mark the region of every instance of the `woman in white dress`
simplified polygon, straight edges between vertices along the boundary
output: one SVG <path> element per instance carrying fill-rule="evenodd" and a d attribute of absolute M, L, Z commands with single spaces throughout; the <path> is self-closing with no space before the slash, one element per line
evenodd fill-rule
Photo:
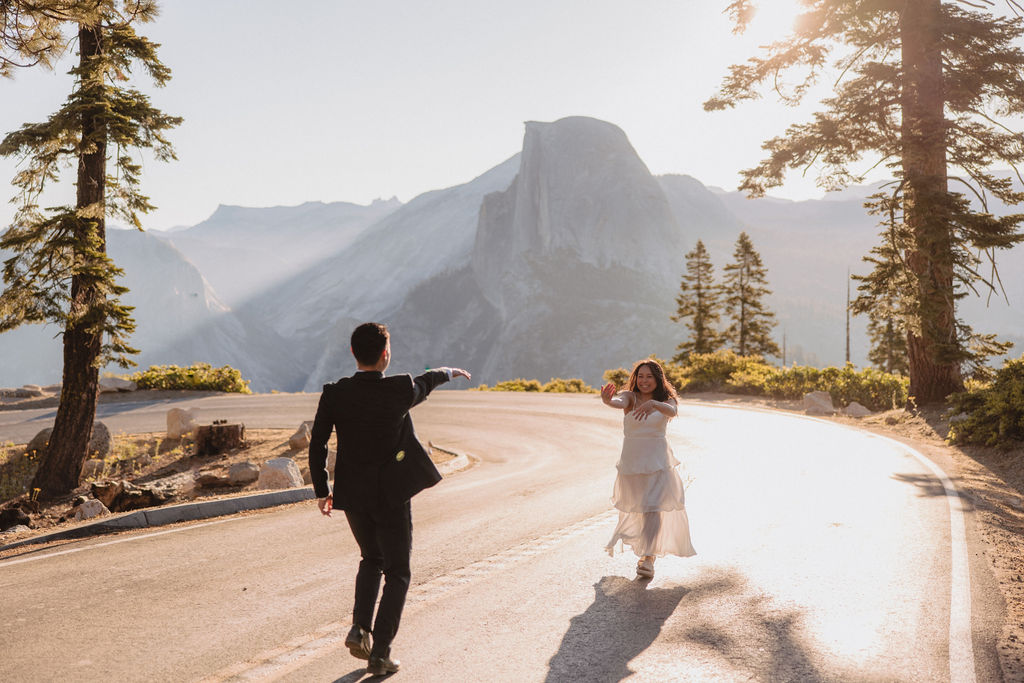
<path fill-rule="evenodd" d="M 665 378 L 663 369 L 656 360 L 646 359 L 637 363 L 631 373 L 626 390 L 617 393 L 614 383 L 606 384 L 601 391 L 603 403 L 624 412 L 624 439 L 611 501 L 619 511 L 619 520 L 606 549 L 612 554 L 617 541 L 629 545 L 638 557 L 637 575 L 643 578 L 653 578 L 655 558 L 669 554 L 685 557 L 696 555 L 690 540 L 688 521 L 684 505 L 684 486 L 675 466 L 679 465 L 666 438 L 666 428 L 669 420 L 677 415 L 677 401 L 675 391 Z"/>

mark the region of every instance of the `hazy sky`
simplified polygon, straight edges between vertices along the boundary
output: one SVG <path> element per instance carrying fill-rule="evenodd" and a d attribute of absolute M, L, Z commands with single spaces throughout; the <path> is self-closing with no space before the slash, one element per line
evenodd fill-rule
<path fill-rule="evenodd" d="M 807 114 L 783 107 L 770 97 L 729 112 L 705 113 L 700 105 L 715 91 L 728 66 L 753 54 L 757 45 L 784 35 L 796 11 L 796 0 L 762 0 L 762 13 L 747 36 L 732 36 L 722 0 L 521 0 L 512 3 L 477 0 L 393 1 L 164 0 L 160 18 L 140 31 L 161 44 L 160 57 L 173 71 L 173 81 L 164 89 L 151 89 L 143 74 L 136 81 L 162 110 L 185 117 L 184 125 L 170 133 L 180 160 L 167 164 L 146 160 L 142 187 L 159 209 L 143 220 L 150 230 L 195 224 L 209 216 L 218 204 L 253 206 L 293 205 L 312 200 L 364 202 L 395 196 L 405 202 L 423 192 L 466 182 L 519 151 L 525 120 L 550 121 L 569 115 L 592 116 L 620 125 L 653 173 L 688 173 L 706 184 L 735 188 L 739 171 L 761 160 L 760 143 Z M 0 82 L 0 133 L 42 119 L 64 101 L 71 87 L 66 64 L 52 73 L 32 68 Z M 775 195 L 797 198 L 820 196 L 811 179 L 796 175 Z M 15 163 L 0 159 L 1 196 L 10 197 Z M 51 203 L 74 201 L 71 183 Z M 8 224 L 14 207 L 0 207 L 0 225 Z"/>

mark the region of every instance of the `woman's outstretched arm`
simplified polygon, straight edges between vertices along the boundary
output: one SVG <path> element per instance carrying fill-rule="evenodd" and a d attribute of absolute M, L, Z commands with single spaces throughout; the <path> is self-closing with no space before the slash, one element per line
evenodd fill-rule
<path fill-rule="evenodd" d="M 608 383 L 602 387 L 601 392 L 602 401 L 610 407 L 621 409 L 628 409 L 632 402 L 633 397 L 632 392 L 625 391 L 616 393 L 616 388 L 614 384 Z"/>
<path fill-rule="evenodd" d="M 633 412 L 636 419 L 643 420 L 648 416 L 655 411 L 660 412 L 670 418 L 677 416 L 677 405 L 674 399 L 670 398 L 664 402 L 653 400 L 646 401 L 635 408 Z"/>

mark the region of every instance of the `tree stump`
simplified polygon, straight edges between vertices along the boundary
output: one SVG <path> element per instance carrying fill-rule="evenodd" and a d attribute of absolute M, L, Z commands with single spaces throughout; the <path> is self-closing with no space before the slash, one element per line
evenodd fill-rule
<path fill-rule="evenodd" d="M 218 454 L 234 448 L 243 448 L 247 445 L 244 438 L 244 424 L 229 424 L 216 421 L 212 425 L 199 425 L 196 429 L 195 435 L 197 456 L 212 455 Z"/>

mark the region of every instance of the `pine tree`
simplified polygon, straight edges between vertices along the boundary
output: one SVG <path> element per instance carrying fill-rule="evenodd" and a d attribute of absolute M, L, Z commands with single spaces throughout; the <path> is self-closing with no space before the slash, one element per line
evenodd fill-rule
<path fill-rule="evenodd" d="M 834 93 L 810 122 L 793 126 L 763 145 L 769 157 L 745 172 L 741 187 L 755 196 L 782 183 L 787 169 L 817 169 L 819 186 L 834 190 L 862 180 L 867 169 L 853 166 L 866 157 L 886 166 L 896 178 L 892 191 L 873 196 L 868 208 L 888 218 L 888 237 L 897 259 L 867 277 L 860 295 L 874 301 L 896 295 L 906 329 L 911 394 L 919 404 L 933 403 L 962 388 L 961 364 L 979 361 L 1006 348 L 989 335 L 977 335 L 956 316 L 956 301 L 977 285 L 996 286 L 979 274 L 978 250 L 994 260 L 995 250 L 1013 246 L 1024 238 L 1019 231 L 1024 214 L 997 218 L 986 211 L 985 200 L 990 195 L 1011 206 L 1024 200 L 1024 193 L 1014 190 L 1010 179 L 989 172 L 994 162 L 1009 164 L 1015 171 L 1024 158 L 1021 136 L 1005 123 L 1024 112 L 1024 52 L 1016 44 L 1024 33 L 1024 18 L 997 16 L 992 0 L 882 0 L 874 2 L 847 0 L 808 0 L 791 38 L 765 47 L 766 53 L 731 68 L 718 95 L 704 104 L 707 110 L 722 109 L 759 96 L 761 87 L 768 82 L 787 104 L 796 104 L 823 75 L 835 78 Z M 733 0 L 728 9 L 741 32 L 755 9 L 753 0 Z M 964 191 L 978 197 L 982 209 L 972 210 Z M 785 81 L 785 73 L 796 66 L 799 75 L 791 85 Z M 1020 8 L 1016 0 L 1007 0 L 1008 7 Z M 964 192 L 950 190 L 951 181 Z M 951 167 L 964 175 L 950 175 Z"/>
<path fill-rule="evenodd" d="M 902 326 L 902 319 L 894 314 L 885 314 L 880 311 L 869 314 L 868 331 L 871 345 L 868 356 L 869 361 L 877 368 L 887 373 L 906 375 L 908 371 L 908 365 L 906 349 L 906 333 Z"/>
<path fill-rule="evenodd" d="M 771 330 L 775 326 L 774 313 L 767 309 L 763 299 L 772 292 L 767 288 L 767 270 L 747 234 L 742 231 L 737 240 L 733 255 L 734 261 L 724 267 L 723 290 L 725 298 L 725 311 L 730 323 L 723 336 L 739 355 L 765 355 L 780 356 L 780 349 L 771 337 Z"/>
<path fill-rule="evenodd" d="M 681 277 L 680 292 L 676 298 L 678 312 L 670 318 L 677 322 L 689 319 L 686 325 L 689 331 L 689 338 L 677 346 L 678 354 L 672 359 L 677 362 L 685 361 L 691 353 L 711 353 L 721 347 L 723 341 L 717 327 L 720 318 L 721 296 L 720 287 L 714 283 L 713 267 L 703 241 L 698 240 L 693 250 L 686 254 L 686 273 Z"/>
<path fill-rule="evenodd" d="M 128 336 L 134 328 L 131 311 L 118 300 L 127 290 L 116 282 L 122 271 L 106 256 L 106 216 L 119 217 L 141 230 L 139 215 L 153 208 L 139 189 L 141 166 L 131 156 L 134 149 L 149 148 L 160 161 L 175 158 L 164 133 L 182 121 L 153 107 L 144 93 L 125 85 L 134 66 L 141 65 L 159 87 L 169 81 L 170 71 L 157 59 L 156 45 L 135 32 L 134 24 L 154 20 L 158 8 L 153 0 L 19 1 L 1 2 L 5 74 L 22 61 L 50 65 L 68 43 L 77 43 L 78 63 L 70 71 L 75 83 L 65 104 L 44 122 L 24 125 L 0 141 L 0 155 L 18 157 L 26 163 L 12 183 L 20 190 L 16 219 L 0 239 L 0 247 L 14 254 L 4 263 L 3 276 L 6 287 L 0 297 L 0 333 L 26 323 L 55 323 L 63 329 L 64 366 L 61 396 L 49 444 L 32 484 L 44 498 L 67 493 L 77 486 L 95 415 L 99 368 L 108 361 L 130 366 Z M 43 211 L 36 203 L 45 185 L 59 181 L 62 169 L 77 162 L 76 203 Z M 71 41 L 61 32 L 74 31 Z M 114 172 L 108 174 L 108 161 L 113 162 Z"/>
<path fill-rule="evenodd" d="M 904 321 L 908 317 L 902 307 L 902 301 L 898 293 L 912 287 L 907 270 L 901 267 L 899 250 L 893 241 L 884 237 L 880 244 L 872 249 L 870 255 L 864 260 L 874 265 L 874 277 L 886 281 L 889 285 L 882 291 L 872 292 L 872 285 L 867 282 L 868 278 L 854 275 L 853 279 L 861 281 L 858 290 L 862 293 L 851 303 L 851 310 L 857 314 L 866 314 L 868 318 L 868 331 L 870 340 L 869 361 L 876 367 L 887 372 L 906 375 L 909 371 L 909 363 L 907 355 L 907 332 Z"/>

